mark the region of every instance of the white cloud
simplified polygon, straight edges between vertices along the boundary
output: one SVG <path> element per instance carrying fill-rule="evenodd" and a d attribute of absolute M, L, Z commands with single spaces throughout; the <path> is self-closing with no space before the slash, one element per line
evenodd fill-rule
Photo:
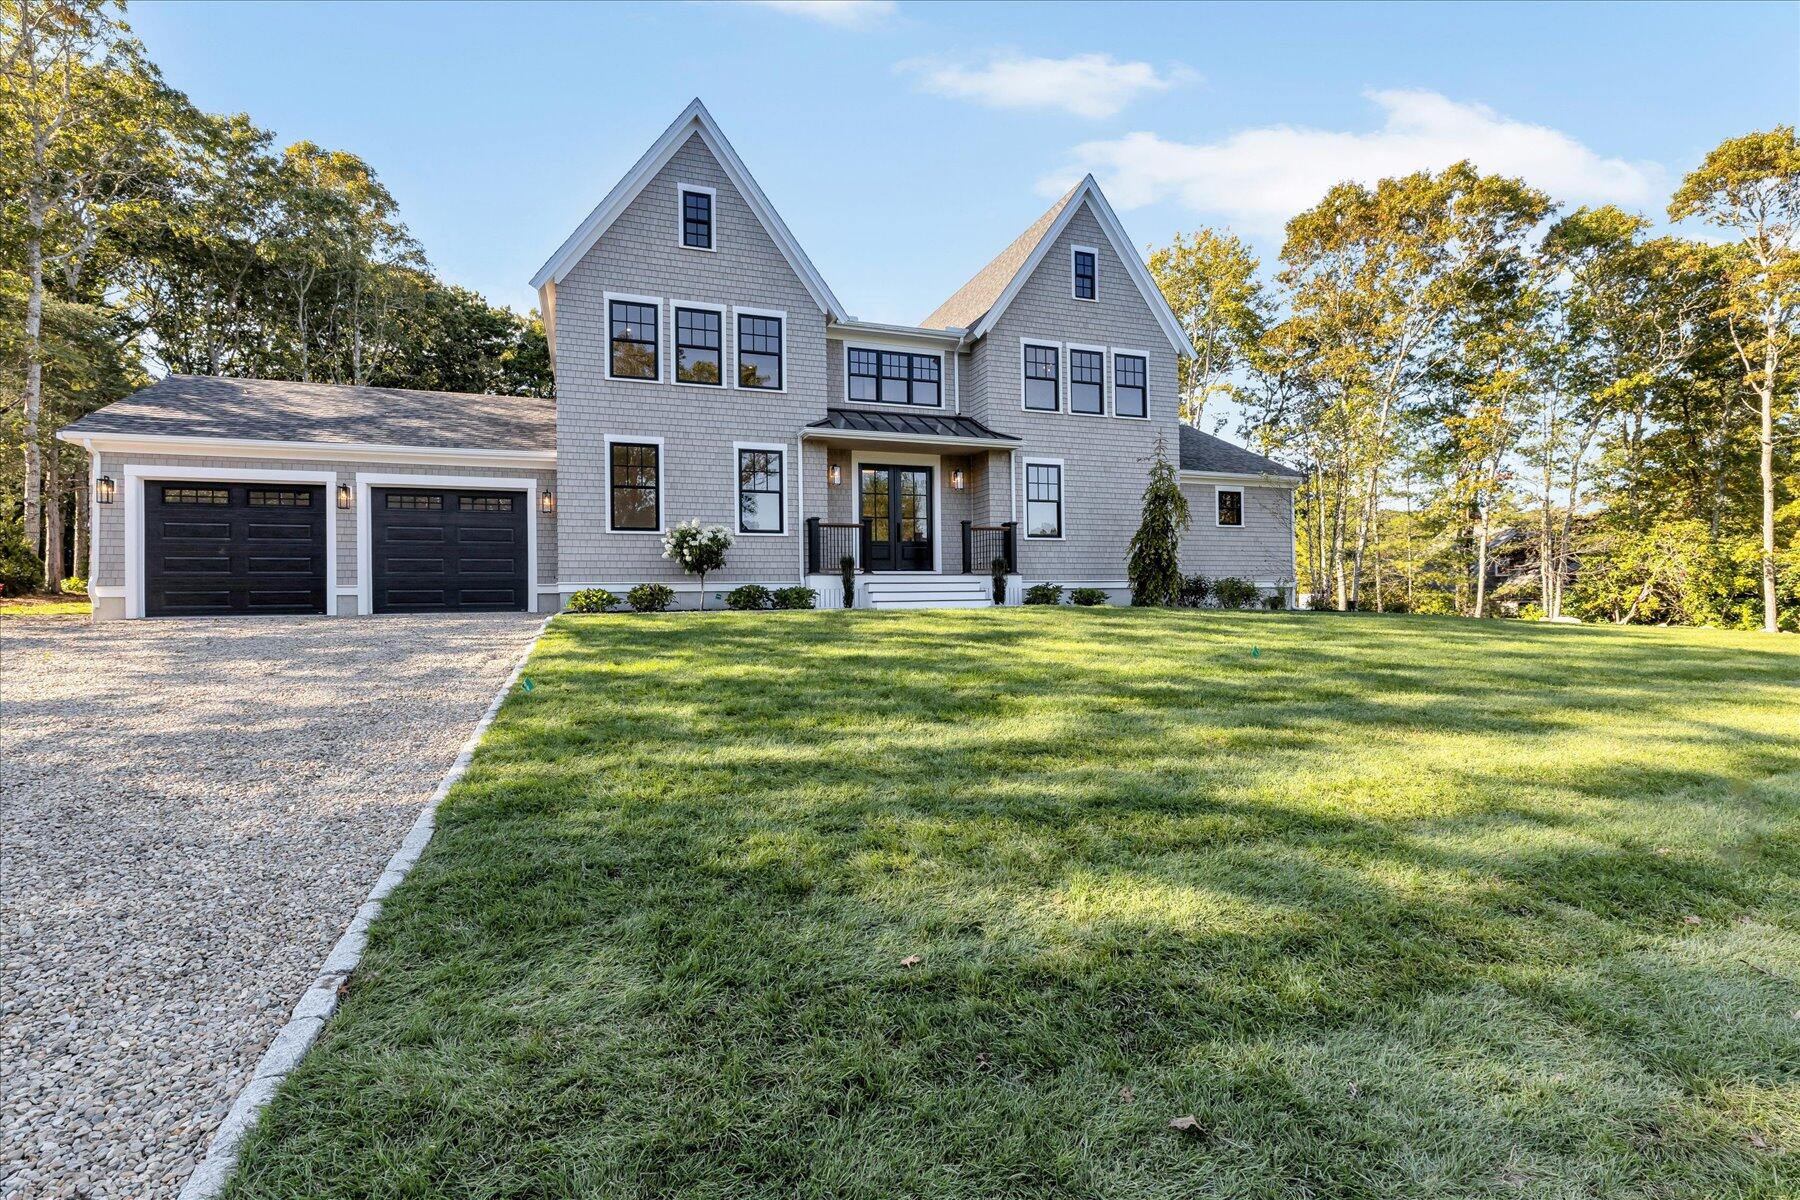
<path fill-rule="evenodd" d="M 1082 144 L 1073 149 L 1067 170 L 1041 180 L 1039 191 L 1056 196 L 1087 171 L 1096 175 L 1117 207 L 1131 208 L 1173 198 L 1194 211 L 1221 215 L 1246 232 L 1278 233 L 1288 218 L 1316 203 L 1331 186 L 1346 179 L 1369 183 L 1423 169 L 1440 170 L 1465 158 L 1485 172 L 1521 177 L 1559 201 L 1653 205 L 1666 189 L 1663 169 L 1656 164 L 1603 157 L 1560 130 L 1513 120 L 1483 105 L 1460 103 L 1429 91 L 1375 90 L 1365 94 L 1386 116 L 1380 130 L 1359 133 L 1286 126 L 1247 129 L 1213 142 L 1181 143 L 1144 131 Z"/>
<path fill-rule="evenodd" d="M 979 67 L 917 58 L 897 64 L 897 70 L 916 75 L 923 90 L 951 98 L 972 100 L 991 107 L 1017 109 L 1060 109 L 1081 117 L 1102 118 L 1113 116 L 1141 94 L 1163 91 L 1198 78 L 1192 70 L 1178 65 L 1162 71 L 1142 61 L 1123 62 L 1105 54 L 1085 54 L 1063 59 L 1033 58 L 1001 53 Z"/>
<path fill-rule="evenodd" d="M 879 24 L 896 11 L 894 0 L 752 0 L 756 4 L 790 15 L 799 16 L 837 27 L 856 29 L 869 28 Z"/>

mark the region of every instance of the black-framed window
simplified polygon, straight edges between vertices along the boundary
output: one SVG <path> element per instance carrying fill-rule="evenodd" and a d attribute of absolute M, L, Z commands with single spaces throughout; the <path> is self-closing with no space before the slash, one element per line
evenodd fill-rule
<path fill-rule="evenodd" d="M 1026 344 L 1024 348 L 1024 408 L 1053 412 L 1059 409 L 1059 350 L 1056 346 Z"/>
<path fill-rule="evenodd" d="M 1240 527 L 1244 524 L 1243 495 L 1241 489 L 1221 489 L 1216 490 L 1217 504 L 1217 524 L 1221 527 Z"/>
<path fill-rule="evenodd" d="M 681 194 L 683 241 L 684 246 L 706 249 L 713 249 L 713 197 L 707 192 L 684 190 Z"/>
<path fill-rule="evenodd" d="M 850 348 L 847 361 L 848 386 L 847 395 L 851 401 L 877 402 L 940 408 L 942 401 L 942 362 L 938 355 L 868 350 Z"/>
<path fill-rule="evenodd" d="M 1123 355 L 1115 353 L 1114 414 L 1124 417 L 1142 418 L 1147 417 L 1147 362 L 1143 356 Z"/>
<path fill-rule="evenodd" d="M 778 317 L 740 314 L 738 318 L 738 383 L 740 387 L 757 389 L 780 390 L 783 386 L 782 335 L 782 319 Z"/>
<path fill-rule="evenodd" d="M 1059 464 L 1028 463 L 1025 468 L 1026 498 L 1026 535 L 1031 538 L 1058 538 L 1062 536 L 1063 514 L 1062 469 Z"/>
<path fill-rule="evenodd" d="M 784 533 L 784 493 L 783 486 L 784 452 L 780 450 L 740 449 L 738 453 L 738 505 L 740 533 Z"/>
<path fill-rule="evenodd" d="M 185 504 L 228 505 L 230 501 L 229 490 L 224 488 L 204 488 L 169 486 L 163 486 L 162 495 L 164 504 Z"/>
<path fill-rule="evenodd" d="M 1075 299 L 1092 300 L 1097 298 L 1096 266 L 1095 255 L 1092 251 L 1078 250 L 1073 252 L 1073 286 Z"/>
<path fill-rule="evenodd" d="M 620 378 L 654 380 L 659 378 L 659 316 L 657 304 L 615 300 L 610 303 L 610 370 L 613 377 Z"/>
<path fill-rule="evenodd" d="M 252 488 L 247 492 L 247 500 L 250 507 L 312 507 L 312 493 L 308 491 L 270 490 Z"/>
<path fill-rule="evenodd" d="M 722 316 L 716 311 L 676 307 L 675 312 L 676 340 L 676 381 L 682 383 L 709 386 L 722 386 Z"/>
<path fill-rule="evenodd" d="M 417 511 L 442 511 L 444 497 L 440 494 L 419 494 L 388 492 L 385 497 L 385 507 L 392 510 Z"/>
<path fill-rule="evenodd" d="M 511 496 L 475 496 L 463 495 L 458 497 L 458 510 L 464 512 L 501 513 L 510 513 L 514 511 L 515 498 Z"/>
<path fill-rule="evenodd" d="M 611 529 L 629 531 L 656 531 L 659 527 L 660 447 L 653 443 L 613 442 L 610 447 L 609 481 Z"/>
<path fill-rule="evenodd" d="M 1104 372 L 1105 356 L 1103 352 L 1071 349 L 1069 353 L 1070 364 L 1070 396 L 1071 412 L 1085 414 L 1104 414 Z"/>

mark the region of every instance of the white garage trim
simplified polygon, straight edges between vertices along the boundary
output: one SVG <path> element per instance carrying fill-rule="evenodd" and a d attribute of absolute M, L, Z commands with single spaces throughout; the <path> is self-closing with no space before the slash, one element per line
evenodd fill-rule
<path fill-rule="evenodd" d="M 179 464 L 147 465 L 124 465 L 123 511 L 126 539 L 124 571 L 125 617 L 138 618 L 145 616 L 144 517 L 144 484 L 146 480 L 225 482 L 276 482 L 316 484 L 324 488 L 326 556 L 325 615 L 337 614 L 337 556 L 336 511 L 333 490 L 337 478 L 334 472 L 195 467 Z"/>
<path fill-rule="evenodd" d="M 537 478 L 416 475 L 410 474 L 357 472 L 356 477 L 357 610 L 360 615 L 373 615 L 371 497 L 373 487 L 458 488 L 476 490 L 508 490 L 523 492 L 527 532 L 529 598 L 528 611 L 539 612 L 538 515 L 533 501 Z"/>

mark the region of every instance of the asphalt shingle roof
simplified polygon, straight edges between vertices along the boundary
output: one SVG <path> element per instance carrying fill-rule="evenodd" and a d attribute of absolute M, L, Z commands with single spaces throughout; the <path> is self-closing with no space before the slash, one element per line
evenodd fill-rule
<path fill-rule="evenodd" d="M 973 327 L 992 307 L 1025 264 L 1081 185 L 1077 184 L 964 285 L 921 322 L 921 327 L 967 329 Z"/>
<path fill-rule="evenodd" d="M 966 416 L 897 412 L 875 412 L 856 409 L 833 409 L 828 409 L 826 418 L 808 425 L 809 429 L 838 430 L 859 432 L 890 433 L 900 437 L 910 436 L 1015 442 L 1018 438 L 991 430 L 980 422 Z"/>
<path fill-rule="evenodd" d="M 469 449 L 548 451 L 555 450 L 555 403 L 553 399 L 270 380 L 171 375 L 131 396 L 85 416 L 64 428 L 74 434 L 138 434 L 273 441 L 329 442 Z"/>
<path fill-rule="evenodd" d="M 1299 472 L 1273 460 L 1184 424 L 1179 427 L 1180 469 L 1188 471 L 1239 474 L 1265 474 L 1297 479 L 1304 478 Z"/>

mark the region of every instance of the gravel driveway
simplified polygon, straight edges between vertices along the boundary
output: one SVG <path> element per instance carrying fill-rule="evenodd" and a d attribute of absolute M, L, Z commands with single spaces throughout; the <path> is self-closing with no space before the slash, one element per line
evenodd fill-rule
<path fill-rule="evenodd" d="M 523 615 L 360 618 L 255 618 L 109 623 L 45 619 L 0 621 L 0 1009 L 0 1197 L 175 1195 L 211 1133 L 534 632 L 541 618 Z"/>

